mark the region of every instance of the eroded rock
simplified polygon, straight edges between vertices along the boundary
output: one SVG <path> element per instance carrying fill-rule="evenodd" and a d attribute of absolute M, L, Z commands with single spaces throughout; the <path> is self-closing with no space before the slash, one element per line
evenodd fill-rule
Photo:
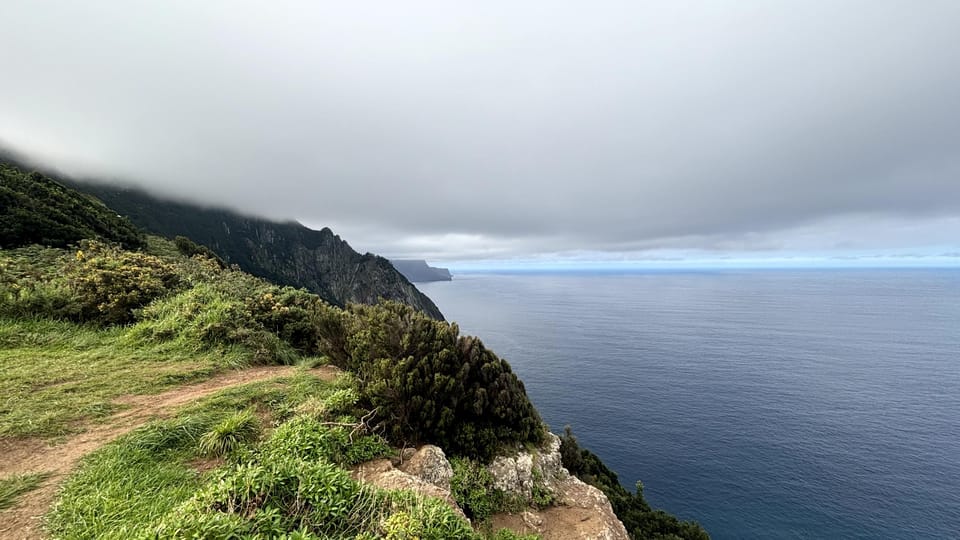
<path fill-rule="evenodd" d="M 402 471 L 408 473 L 449 492 L 453 470 L 442 449 L 432 445 L 424 445 L 397 466 Z"/>

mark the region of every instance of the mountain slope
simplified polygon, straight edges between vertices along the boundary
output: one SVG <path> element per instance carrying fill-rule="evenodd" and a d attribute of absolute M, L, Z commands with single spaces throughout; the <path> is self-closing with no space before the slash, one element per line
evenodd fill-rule
<path fill-rule="evenodd" d="M 382 298 L 410 305 L 436 319 L 442 320 L 443 316 L 435 304 L 392 266 L 388 260 L 372 254 L 359 254 L 329 229 L 313 230 L 294 222 L 281 223 L 238 214 L 232 211 L 161 199 L 139 190 L 94 183 L 70 183 L 79 190 L 91 194 L 145 230 L 168 237 L 184 236 L 211 249 L 228 263 L 237 265 L 245 271 L 280 284 L 306 288 L 333 304 L 361 303 L 372 304 Z"/>
<path fill-rule="evenodd" d="M 118 243 L 129 249 L 141 248 L 145 243 L 145 237 L 135 226 L 99 201 L 68 188 L 39 172 L 31 172 L 0 162 L 0 248 L 10 248 L 32 244 L 40 244 L 61 247 L 76 243 L 82 239 L 102 239 Z"/>

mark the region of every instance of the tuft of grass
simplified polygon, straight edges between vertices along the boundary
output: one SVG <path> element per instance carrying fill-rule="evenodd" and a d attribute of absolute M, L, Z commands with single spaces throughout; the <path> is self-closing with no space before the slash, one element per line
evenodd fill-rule
<path fill-rule="evenodd" d="M 199 449 L 204 455 L 212 457 L 221 457 L 238 450 L 244 445 L 258 438 L 260 431 L 259 423 L 252 410 L 246 409 L 230 415 L 201 436 L 199 442 Z"/>
<path fill-rule="evenodd" d="M 37 488 L 44 480 L 50 476 L 50 473 L 32 473 L 19 475 L 15 475 L 11 477 L 0 479 L 0 511 L 13 505 L 20 496 Z"/>

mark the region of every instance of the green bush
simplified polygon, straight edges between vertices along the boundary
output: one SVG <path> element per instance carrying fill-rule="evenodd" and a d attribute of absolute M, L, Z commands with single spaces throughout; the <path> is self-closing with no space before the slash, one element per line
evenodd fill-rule
<path fill-rule="evenodd" d="M 351 427 L 325 425 L 324 422 L 308 416 L 298 416 L 277 427 L 269 439 L 259 448 L 263 459 L 268 460 L 278 456 L 294 453 L 307 460 L 323 460 L 346 466 L 353 465 L 391 454 L 391 450 L 388 444 L 379 436 L 354 431 Z"/>
<path fill-rule="evenodd" d="M 306 355 L 316 355 L 320 353 L 321 338 L 318 324 L 319 312 L 325 308 L 323 301 L 317 296 L 305 290 L 288 287 L 269 286 L 260 290 L 255 294 L 245 298 L 246 308 L 256 322 L 289 344 L 300 353 Z"/>
<path fill-rule="evenodd" d="M 66 267 L 66 282 L 79 306 L 80 321 L 104 324 L 125 324 L 134 321 L 134 311 L 145 306 L 155 299 L 174 291 L 180 280 L 176 267 L 157 257 L 137 252 L 126 251 L 92 241 L 82 241 L 73 263 Z"/>
<path fill-rule="evenodd" d="M 175 236 L 173 242 L 179 252 L 187 257 L 191 257 L 200 256 L 214 262 L 220 268 L 226 268 L 226 264 L 217 254 L 207 247 L 199 244 L 183 236 Z"/>
<path fill-rule="evenodd" d="M 83 240 L 77 250 L 70 251 L 30 247 L 3 253 L 0 278 L 4 290 L 0 296 L 0 314 L 18 318 L 38 317 L 89 322 L 102 325 L 125 324 L 134 321 L 136 311 L 158 298 L 174 292 L 180 281 L 177 267 L 155 256 L 125 250 L 98 242 Z"/>
<path fill-rule="evenodd" d="M 451 479 L 451 494 L 466 515 L 477 522 L 484 522 L 493 514 L 510 509 L 517 509 L 510 502 L 504 492 L 495 488 L 492 475 L 485 467 L 473 460 L 466 458 L 452 458 L 450 462 L 453 469 L 453 475 Z"/>
<path fill-rule="evenodd" d="M 388 438 L 397 445 L 427 442 L 437 444 L 452 454 L 471 456 L 487 462 L 501 447 L 542 440 L 544 428 L 538 414 L 528 399 L 524 388 L 507 363 L 485 348 L 478 338 L 460 336 L 457 325 L 434 320 L 404 305 L 392 301 L 376 306 L 353 305 L 338 318 L 331 314 L 322 314 L 326 331 L 341 332 L 344 337 L 326 335 L 320 340 L 327 347 L 322 351 L 341 367 L 356 372 L 362 397 L 377 411 L 377 419 Z"/>
<path fill-rule="evenodd" d="M 290 346 L 256 322 L 241 299 L 232 298 L 225 294 L 214 284 L 202 283 L 192 288 L 173 296 L 156 301 L 141 311 L 140 316 L 141 321 L 134 327 L 131 335 L 136 338 L 152 340 L 179 340 L 199 349 L 222 346 L 241 346 L 250 352 L 254 364 L 295 363 L 297 356 Z"/>

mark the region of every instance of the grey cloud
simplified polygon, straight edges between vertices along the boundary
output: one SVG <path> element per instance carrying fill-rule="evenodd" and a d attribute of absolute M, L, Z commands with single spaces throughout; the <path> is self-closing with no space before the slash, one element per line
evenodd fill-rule
<path fill-rule="evenodd" d="M 895 246 L 926 245 L 937 224 L 960 215 L 960 74 L 950 53 L 960 48 L 960 4 L 949 1 L 740 2 L 662 3 L 487 2 L 472 5 L 436 1 L 372 4 L 277 2 L 269 6 L 232 2 L 37 2 L 13 0 L 0 5 L 0 18 L 9 22 L 0 38 L 5 81 L 0 87 L 0 140 L 72 173 L 130 179 L 161 193 L 219 203 L 263 215 L 331 226 L 360 249 L 439 258 L 490 258 L 583 250 L 638 251 L 653 249 L 788 250 L 795 244 L 823 249 L 884 245 L 875 229 L 921 224 Z"/>

